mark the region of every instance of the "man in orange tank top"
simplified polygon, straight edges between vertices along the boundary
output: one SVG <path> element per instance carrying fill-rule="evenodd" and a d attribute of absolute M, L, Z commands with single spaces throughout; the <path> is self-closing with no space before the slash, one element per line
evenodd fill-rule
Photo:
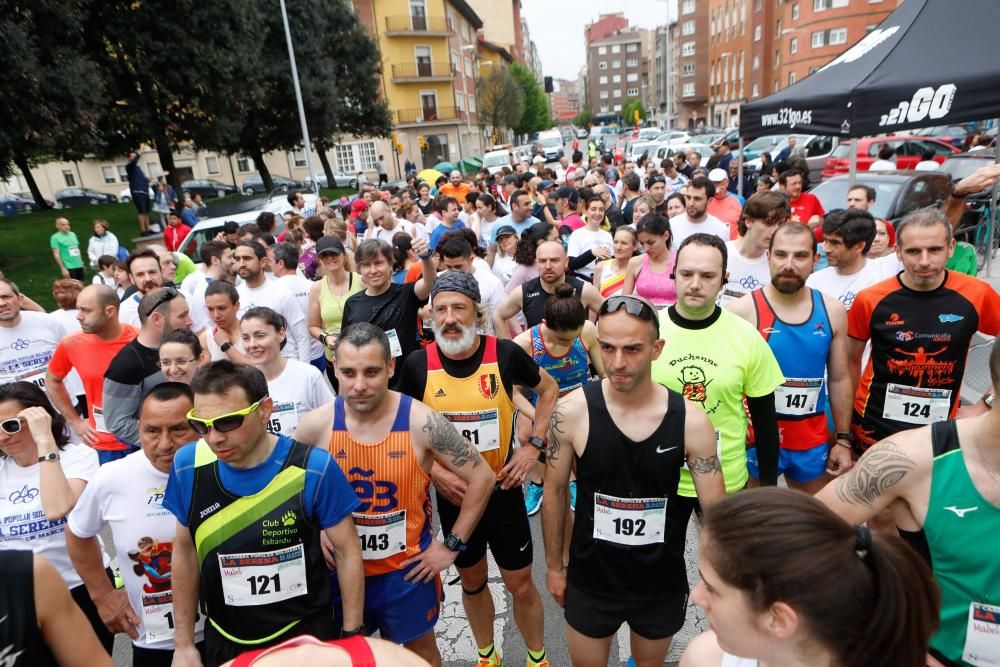
<path fill-rule="evenodd" d="M 433 631 L 439 614 L 441 597 L 440 571 L 451 565 L 467 543 L 487 504 L 495 482 L 495 474 L 473 446 L 445 418 L 419 401 L 388 389 L 393 367 L 389 340 L 381 329 L 369 323 L 358 323 L 343 329 L 335 347 L 336 371 L 342 396 L 306 416 L 298 425 L 296 439 L 327 448 L 352 485 L 363 505 L 353 514 L 362 548 L 366 578 L 365 625 L 368 631 L 380 630 L 381 637 L 404 645 L 434 665 L 442 664 Z M 432 539 L 430 469 L 435 462 L 460 478 L 467 486 L 458 517 L 442 544 Z M 332 577 L 335 615 L 338 610 L 336 577 Z"/>

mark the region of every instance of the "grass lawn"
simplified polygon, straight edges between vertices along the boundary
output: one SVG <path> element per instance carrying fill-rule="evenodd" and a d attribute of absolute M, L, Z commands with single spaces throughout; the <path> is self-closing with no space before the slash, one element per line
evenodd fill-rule
<path fill-rule="evenodd" d="M 111 230 L 125 247 L 131 248 L 133 239 L 138 237 L 139 230 L 134 207 L 130 202 L 53 210 L 0 218 L 0 269 L 4 276 L 14 281 L 22 291 L 49 311 L 56 307 L 51 294 L 51 284 L 61 276 L 50 249 L 49 238 L 55 231 L 54 220 L 59 217 L 66 217 L 80 241 L 82 253 L 86 264 L 86 248 L 93 231 L 93 220 L 101 218 L 107 220 Z M 356 193 L 346 189 L 325 189 L 320 192 L 332 199 Z M 225 200 L 209 199 L 206 203 L 210 206 Z M 88 284 L 93 274 L 86 265 Z"/>

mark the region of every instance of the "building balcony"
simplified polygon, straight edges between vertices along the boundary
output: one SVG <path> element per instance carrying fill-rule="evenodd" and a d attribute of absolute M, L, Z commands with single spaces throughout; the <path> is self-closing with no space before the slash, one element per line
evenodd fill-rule
<path fill-rule="evenodd" d="M 449 62 L 416 62 L 410 63 L 393 64 L 391 68 L 393 83 L 422 82 L 438 81 L 443 82 L 451 81 L 455 74 Z"/>
<path fill-rule="evenodd" d="M 460 113 L 456 107 L 446 107 L 439 106 L 431 108 L 426 108 L 404 109 L 397 110 L 398 124 L 402 125 L 424 123 L 428 123 L 446 121 L 455 121 L 459 119 Z"/>
<path fill-rule="evenodd" d="M 390 36 L 419 36 L 423 37 L 434 36 L 447 37 L 453 34 L 452 24 L 444 17 L 423 17 L 407 15 L 386 16 L 386 26 L 385 35 Z"/>

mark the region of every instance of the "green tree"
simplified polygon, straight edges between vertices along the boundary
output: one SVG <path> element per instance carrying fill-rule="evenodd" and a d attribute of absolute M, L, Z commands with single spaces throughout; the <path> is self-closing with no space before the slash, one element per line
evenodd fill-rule
<path fill-rule="evenodd" d="M 590 129 L 589 128 L 592 124 L 592 115 L 589 109 L 585 108 L 579 112 L 573 121 L 573 124 L 578 127 Z"/>
<path fill-rule="evenodd" d="M 551 128 L 552 122 L 549 107 L 548 98 L 530 70 L 522 64 L 514 62 L 510 67 L 511 75 L 522 90 L 524 98 L 524 108 L 520 120 L 512 127 L 516 134 L 525 135 Z"/>
<path fill-rule="evenodd" d="M 477 107 L 480 114 L 490 126 L 491 134 L 495 134 L 499 128 L 511 128 L 519 123 L 524 110 L 524 92 L 507 68 L 499 68 L 480 78 L 477 82 Z"/>
<path fill-rule="evenodd" d="M 84 51 L 83 21 L 88 0 L 32 0 L 32 2 L 12 5 L 8 3 L 0 14 L 0 32 L 3 36 L 1 51 L 3 66 L 0 70 L 0 89 L 6 93 L 0 101 L 0 179 L 11 177 L 15 165 L 24 178 L 38 206 L 44 209 L 48 206 L 30 172 L 30 166 L 44 159 L 78 159 L 101 146 L 98 129 L 101 111 L 107 104 L 103 78 L 97 65 Z"/>
<path fill-rule="evenodd" d="M 636 98 L 627 98 L 622 106 L 622 116 L 623 124 L 631 126 L 635 124 L 635 114 L 638 110 L 640 124 L 646 120 L 646 110 L 641 101 Z"/>

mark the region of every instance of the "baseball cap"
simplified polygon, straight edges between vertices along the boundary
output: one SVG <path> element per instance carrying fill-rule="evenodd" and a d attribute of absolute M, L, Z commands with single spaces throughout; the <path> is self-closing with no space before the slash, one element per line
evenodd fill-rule
<path fill-rule="evenodd" d="M 572 203 L 578 202 L 579 197 L 579 193 L 573 186 L 565 185 L 557 189 L 555 195 L 556 199 L 568 199 Z"/>
<path fill-rule="evenodd" d="M 325 235 L 320 239 L 316 245 L 316 257 L 328 252 L 339 255 L 344 254 L 345 250 L 342 242 L 337 236 L 329 235 Z"/>
<path fill-rule="evenodd" d="M 539 155 L 540 156 L 536 156 L 532 159 L 532 163 L 537 164 L 544 164 L 545 162 L 545 158 Z"/>
<path fill-rule="evenodd" d="M 723 170 L 719 168 L 715 168 L 710 171 L 708 175 L 708 179 L 713 182 L 720 182 L 728 179 L 728 174 Z"/>
<path fill-rule="evenodd" d="M 540 190 L 547 190 L 551 189 L 555 187 L 555 182 L 549 179 L 544 179 L 539 183 L 538 188 Z"/>
<path fill-rule="evenodd" d="M 498 228 L 495 235 L 497 239 L 505 235 L 518 235 L 514 227 L 509 225 L 505 225 Z"/>

